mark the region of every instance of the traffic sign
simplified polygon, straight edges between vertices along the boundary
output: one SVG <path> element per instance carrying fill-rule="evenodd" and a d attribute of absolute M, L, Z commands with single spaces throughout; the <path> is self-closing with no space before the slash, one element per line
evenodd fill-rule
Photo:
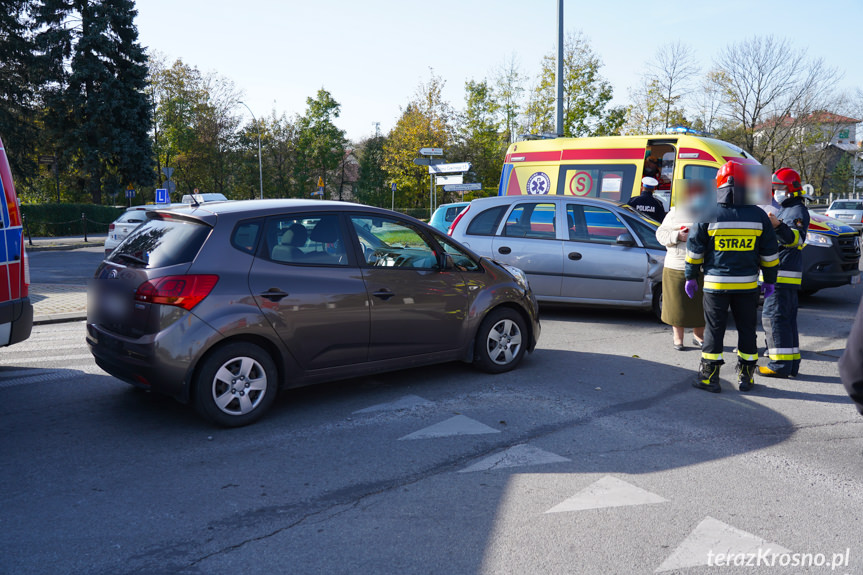
<path fill-rule="evenodd" d="M 427 147 L 420 149 L 419 154 L 426 156 L 439 156 L 443 155 L 443 148 L 435 148 Z"/>
<path fill-rule="evenodd" d="M 429 174 L 450 173 L 466 172 L 470 170 L 471 166 L 470 162 L 464 162 L 460 163 L 429 165 Z"/>
<path fill-rule="evenodd" d="M 452 184 L 462 184 L 464 175 L 460 174 L 455 175 L 448 175 L 444 176 L 440 175 L 436 176 L 436 185 L 440 186 Z"/>
<path fill-rule="evenodd" d="M 176 184 L 173 180 L 169 180 L 167 181 L 166 182 L 166 188 L 169 194 L 173 194 L 176 190 L 177 187 Z"/>
<path fill-rule="evenodd" d="M 317 185 L 318 188 L 322 188 L 324 187 L 324 183 L 323 178 L 319 176 L 318 180 Z"/>
<path fill-rule="evenodd" d="M 469 183 L 467 184 L 455 184 L 445 185 L 443 189 L 447 192 L 477 191 L 482 189 L 482 183 Z"/>
<path fill-rule="evenodd" d="M 439 158 L 417 158 L 413 160 L 414 164 L 421 166 L 426 166 L 442 164 L 444 163 L 444 160 Z"/>
<path fill-rule="evenodd" d="M 39 156 L 39 163 L 49 165 L 53 164 L 55 160 L 55 156 L 51 155 L 41 155 L 43 156 Z"/>
<path fill-rule="evenodd" d="M 164 167 L 163 169 L 162 167 L 162 172 L 166 177 L 166 178 L 170 180 L 174 171 L 174 167 Z"/>
<path fill-rule="evenodd" d="M 394 194 L 395 193 L 397 189 L 397 185 L 394 181 L 391 185 L 391 190 Z"/>
<path fill-rule="evenodd" d="M 155 190 L 155 204 L 165 204 L 170 203 L 169 195 L 167 189 L 162 188 Z"/>
<path fill-rule="evenodd" d="M 134 198 L 135 196 L 135 190 L 133 189 L 129 189 L 125 190 L 125 197 L 129 199 Z"/>

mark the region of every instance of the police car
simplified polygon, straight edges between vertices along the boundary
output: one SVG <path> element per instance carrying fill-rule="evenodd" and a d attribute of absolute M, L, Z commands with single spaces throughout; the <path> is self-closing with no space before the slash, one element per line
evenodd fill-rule
<path fill-rule="evenodd" d="M 29 295 L 30 274 L 29 269 L 29 261 L 24 246 L 22 228 L 22 215 L 12 180 L 10 168 L 3 143 L 0 140 L 0 347 L 7 346 L 27 339 L 31 333 L 33 317 L 33 310 Z"/>

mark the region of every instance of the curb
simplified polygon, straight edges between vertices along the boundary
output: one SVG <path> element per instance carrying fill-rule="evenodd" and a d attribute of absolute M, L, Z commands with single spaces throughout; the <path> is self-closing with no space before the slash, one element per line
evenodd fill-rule
<path fill-rule="evenodd" d="M 35 245 L 33 246 L 25 245 L 27 252 L 30 253 L 48 251 L 68 251 L 82 248 L 103 246 L 103 244 L 92 242 L 85 243 L 83 242 L 73 244 L 49 245 L 45 246 Z"/>
<path fill-rule="evenodd" d="M 66 313 L 50 314 L 35 316 L 33 320 L 33 325 L 45 325 L 78 321 L 86 320 L 87 315 L 86 312 L 70 312 Z"/>

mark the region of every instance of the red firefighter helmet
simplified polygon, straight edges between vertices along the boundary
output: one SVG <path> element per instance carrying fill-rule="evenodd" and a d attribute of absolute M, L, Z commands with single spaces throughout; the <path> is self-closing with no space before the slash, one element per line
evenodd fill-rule
<path fill-rule="evenodd" d="M 785 186 L 787 197 L 795 197 L 803 195 L 803 188 L 801 183 L 801 179 L 797 171 L 784 167 L 777 170 L 772 177 L 772 184 L 774 189 L 780 186 Z"/>
<path fill-rule="evenodd" d="M 717 189 L 736 186 L 745 187 L 746 183 L 747 170 L 745 165 L 733 158 L 720 167 L 717 173 L 716 180 Z"/>

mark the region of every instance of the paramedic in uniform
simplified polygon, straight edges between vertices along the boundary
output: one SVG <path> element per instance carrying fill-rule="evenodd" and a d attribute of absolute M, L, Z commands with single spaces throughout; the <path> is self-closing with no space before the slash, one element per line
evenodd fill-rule
<path fill-rule="evenodd" d="M 696 279 L 702 267 L 704 272 L 704 291 L 703 302 L 706 326 L 700 369 L 693 387 L 716 393 L 720 392 L 719 374 L 723 359 L 724 337 L 729 309 L 733 315 L 738 333 L 738 354 L 737 373 L 740 392 L 752 390 L 757 359 L 757 309 L 759 301 L 759 268 L 763 274 L 765 296 L 769 297 L 774 291 L 778 266 L 777 241 L 773 227 L 766 213 L 756 205 L 758 193 L 769 192 L 769 179 L 761 167 L 732 160 L 722 166 L 716 175 L 718 205 L 711 222 L 699 221 L 688 238 L 685 273 L 687 295 L 693 298 L 698 288 Z"/>
<path fill-rule="evenodd" d="M 640 195 L 629 200 L 627 204 L 644 215 L 660 223 L 664 220 L 666 213 L 663 203 L 653 195 L 654 190 L 659 183 L 657 179 L 650 177 L 644 177 L 642 180 L 642 186 Z"/>
<path fill-rule="evenodd" d="M 777 215 L 768 214 L 774 227 L 779 245 L 779 267 L 775 293 L 763 302 L 762 321 L 767 341 L 769 364 L 758 368 L 762 376 L 783 378 L 798 375 L 800 363 L 799 341 L 797 324 L 798 292 L 801 286 L 803 265 L 802 252 L 810 220 L 803 198 L 803 190 L 799 174 L 791 168 L 781 168 L 774 173 L 772 180 L 774 199 L 781 208 Z"/>

